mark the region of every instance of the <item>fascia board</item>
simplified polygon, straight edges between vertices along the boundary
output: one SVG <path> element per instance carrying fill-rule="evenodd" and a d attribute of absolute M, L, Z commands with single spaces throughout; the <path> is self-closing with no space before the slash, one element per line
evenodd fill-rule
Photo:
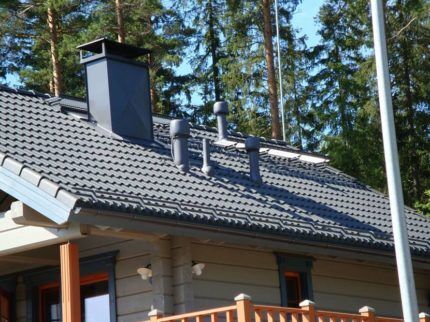
<path fill-rule="evenodd" d="M 67 222 L 71 213 L 74 208 L 64 204 L 54 197 L 40 189 L 40 188 L 28 182 L 19 176 L 8 170 L 0 166 L 0 190 L 2 190 L 48 218 L 58 224 L 63 224 Z"/>

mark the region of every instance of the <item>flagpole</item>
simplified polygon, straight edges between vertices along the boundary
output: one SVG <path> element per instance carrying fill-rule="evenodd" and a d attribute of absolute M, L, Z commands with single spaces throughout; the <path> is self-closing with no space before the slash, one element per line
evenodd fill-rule
<path fill-rule="evenodd" d="M 375 60 L 376 59 L 377 78 L 382 129 L 388 188 L 392 221 L 392 227 L 394 239 L 398 275 L 401 297 L 404 320 L 406 322 L 418 322 L 418 308 L 415 287 L 412 264 L 405 217 L 403 196 L 399 165 L 396 137 L 393 112 L 388 64 L 388 60 L 385 31 L 385 25 L 383 5 L 383 0 L 371 0 L 372 21 L 373 29 Z"/>
<path fill-rule="evenodd" d="M 281 56 L 280 45 L 279 19 L 278 8 L 278 0 L 275 0 L 275 13 L 277 42 L 278 74 L 279 81 L 280 107 L 281 112 L 282 128 L 283 140 L 286 141 L 285 122 L 285 115 L 283 99 L 282 72 Z"/>

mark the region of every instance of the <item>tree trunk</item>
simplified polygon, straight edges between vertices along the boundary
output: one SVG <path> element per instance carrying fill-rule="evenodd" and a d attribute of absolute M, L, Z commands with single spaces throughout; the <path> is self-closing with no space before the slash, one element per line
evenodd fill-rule
<path fill-rule="evenodd" d="M 161 114 L 159 113 L 163 112 L 159 110 L 158 105 L 158 97 L 155 85 L 154 77 L 155 75 L 155 71 L 153 68 L 153 57 L 152 53 L 148 53 L 148 65 L 149 67 L 153 72 L 152 78 L 150 75 L 150 95 L 152 110 L 155 113 Z"/>
<path fill-rule="evenodd" d="M 118 42 L 123 43 L 125 43 L 125 32 L 123 16 L 122 4 L 122 0 L 115 0 L 115 8 L 117 21 L 118 37 Z"/>
<path fill-rule="evenodd" d="M 57 18 L 55 10 L 49 5 L 47 15 L 47 21 L 49 29 L 50 35 L 50 49 L 52 69 L 52 80 L 50 83 L 50 90 L 57 96 L 61 95 L 62 91 L 62 77 L 61 68 L 59 60 L 58 49 L 58 39 Z"/>
<path fill-rule="evenodd" d="M 278 139 L 282 139 L 281 127 L 280 125 L 278 104 L 277 87 L 275 72 L 273 51 L 272 32 L 271 15 L 270 4 L 270 0 L 263 0 L 262 5 L 263 16 L 264 24 L 264 37 L 265 55 L 267 71 L 269 93 L 270 113 L 271 111 L 272 138 Z"/>
<path fill-rule="evenodd" d="M 159 101 L 157 92 L 155 84 L 155 76 L 158 70 L 158 69 L 155 65 L 153 54 L 151 51 L 147 56 L 148 60 L 148 65 L 150 72 L 150 95 L 152 110 L 155 113 L 161 114 L 163 111 L 160 110 L 158 106 L 158 101 Z M 151 16 L 149 13 L 146 18 L 147 24 L 147 30 L 148 34 L 152 32 L 152 23 Z"/>
<path fill-rule="evenodd" d="M 208 5 L 207 9 L 208 17 L 208 30 L 209 34 L 208 34 L 210 46 L 210 50 L 212 61 L 212 76 L 214 88 L 215 96 L 215 101 L 221 101 L 221 92 L 219 74 L 219 69 L 218 64 L 219 58 L 217 52 L 219 45 L 219 41 L 218 41 L 215 29 L 215 23 L 214 10 L 212 0 L 208 0 Z"/>

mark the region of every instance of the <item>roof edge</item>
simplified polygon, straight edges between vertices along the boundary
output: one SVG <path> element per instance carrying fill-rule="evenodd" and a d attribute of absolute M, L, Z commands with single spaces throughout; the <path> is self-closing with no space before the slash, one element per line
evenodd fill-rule
<path fill-rule="evenodd" d="M 57 184 L 46 178 L 35 171 L 10 157 L 5 154 L 0 152 L 0 189 L 37 211 L 51 220 L 58 224 L 63 224 L 67 222 L 79 198 L 61 187 Z"/>

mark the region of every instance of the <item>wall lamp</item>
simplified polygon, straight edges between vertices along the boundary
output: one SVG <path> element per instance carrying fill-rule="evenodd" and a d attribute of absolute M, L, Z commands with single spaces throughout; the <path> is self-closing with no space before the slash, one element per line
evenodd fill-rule
<path fill-rule="evenodd" d="M 152 278 L 153 272 L 151 266 L 151 264 L 149 264 L 144 267 L 141 267 L 137 269 L 137 273 L 141 276 L 142 280 L 149 280 L 150 283 L 152 283 Z M 205 263 L 198 263 L 194 261 L 192 261 L 191 266 L 191 270 L 192 274 L 197 276 L 201 276 L 203 271 L 205 267 Z"/>
<path fill-rule="evenodd" d="M 149 279 L 151 283 L 152 273 L 151 264 L 149 264 L 145 267 L 142 267 L 137 269 L 137 273 L 140 275 L 143 280 L 147 280 Z"/>
<path fill-rule="evenodd" d="M 198 263 L 194 261 L 192 261 L 192 274 L 198 276 L 202 275 L 203 269 L 205 268 L 205 264 L 203 263 Z"/>

